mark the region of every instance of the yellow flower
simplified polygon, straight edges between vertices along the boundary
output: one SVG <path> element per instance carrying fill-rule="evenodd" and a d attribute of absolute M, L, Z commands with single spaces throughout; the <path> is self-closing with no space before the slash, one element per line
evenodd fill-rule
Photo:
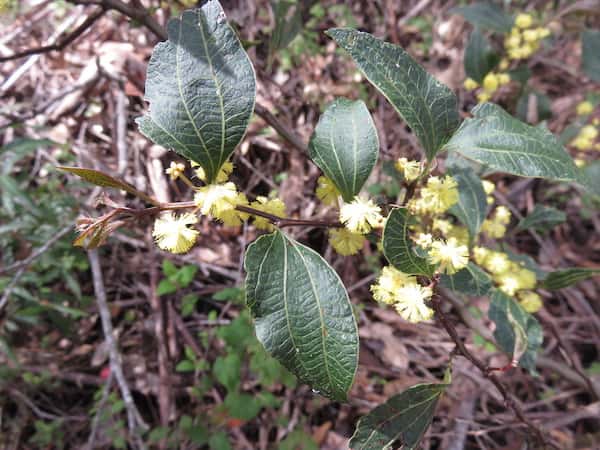
<path fill-rule="evenodd" d="M 473 90 L 479 87 L 479 85 L 476 81 L 471 78 L 467 78 L 464 82 L 463 84 L 466 90 Z"/>
<path fill-rule="evenodd" d="M 459 244 L 456 238 L 449 238 L 446 242 L 442 241 L 437 241 L 433 242 L 429 251 L 429 260 L 431 264 L 440 264 L 438 270 L 451 275 L 463 268 L 468 264 L 469 256 L 469 252 L 467 246 Z"/>
<path fill-rule="evenodd" d="M 518 48 L 521 44 L 521 35 L 519 34 L 511 34 L 510 36 L 505 39 L 505 46 L 509 49 L 513 49 Z"/>
<path fill-rule="evenodd" d="M 488 253 L 485 258 L 480 264 L 487 270 L 491 273 L 496 275 L 503 274 L 511 268 L 511 262 L 506 254 L 501 252 L 488 251 Z"/>
<path fill-rule="evenodd" d="M 550 30 L 549 28 L 541 27 L 536 28 L 536 29 L 538 40 L 544 39 L 550 35 Z"/>
<path fill-rule="evenodd" d="M 591 114 L 594 108 L 592 103 L 588 101 L 583 101 L 578 104 L 576 108 L 576 113 L 581 116 Z"/>
<path fill-rule="evenodd" d="M 492 252 L 488 249 L 484 247 L 478 247 L 478 246 L 473 248 L 473 253 L 474 259 L 476 263 L 483 266 L 487 258 L 491 253 Z"/>
<path fill-rule="evenodd" d="M 222 210 L 217 218 L 222 221 L 225 225 L 230 226 L 239 226 L 245 221 L 249 219 L 249 214 L 239 211 L 234 208 Z M 243 193 L 237 193 L 237 198 L 233 202 L 234 206 L 241 205 L 248 205 L 248 201 L 246 195 Z"/>
<path fill-rule="evenodd" d="M 510 75 L 507 73 L 499 73 L 497 76 L 498 82 L 500 86 L 510 83 Z"/>
<path fill-rule="evenodd" d="M 316 194 L 319 199 L 326 205 L 336 205 L 340 192 L 330 179 L 324 176 L 320 176 L 318 179 L 318 186 L 316 190 Z"/>
<path fill-rule="evenodd" d="M 381 208 L 373 203 L 372 200 L 363 199 L 357 196 L 352 202 L 344 204 L 340 211 L 340 221 L 345 224 L 348 230 L 355 233 L 365 234 L 370 232 L 371 228 L 380 226 L 383 220 L 381 214 Z"/>
<path fill-rule="evenodd" d="M 530 29 L 523 31 L 523 38 L 525 42 L 532 43 L 536 42 L 538 39 L 538 34 L 537 30 L 533 29 Z"/>
<path fill-rule="evenodd" d="M 575 158 L 574 161 L 575 165 L 580 168 L 584 167 L 586 164 L 587 163 L 585 159 L 579 158 Z"/>
<path fill-rule="evenodd" d="M 499 283 L 499 288 L 509 296 L 514 296 L 517 291 L 522 290 L 529 290 L 535 288 L 536 282 L 536 277 L 535 273 L 518 265 L 513 263 L 508 271 L 505 272 L 494 278 L 495 281 Z"/>
<path fill-rule="evenodd" d="M 504 71 L 508 69 L 510 64 L 508 59 L 504 58 L 500 61 L 498 68 L 502 71 Z"/>
<path fill-rule="evenodd" d="M 233 170 L 233 163 L 227 160 L 222 166 L 219 171 L 216 178 L 215 183 L 223 183 L 228 180 L 229 176 Z M 196 167 L 195 172 L 196 176 L 202 181 L 206 182 L 206 173 L 203 167 L 197 163 L 191 160 L 192 167 Z"/>
<path fill-rule="evenodd" d="M 431 245 L 433 242 L 433 238 L 431 234 L 427 233 L 419 233 L 415 239 L 414 238 L 415 244 L 424 249 L 428 249 Z"/>
<path fill-rule="evenodd" d="M 401 173 L 403 174 L 405 180 L 409 182 L 416 180 L 419 176 L 421 171 L 419 162 L 411 160 L 410 161 L 403 157 L 398 159 L 395 164 L 395 168 Z"/>
<path fill-rule="evenodd" d="M 518 296 L 520 301 L 519 302 L 525 311 L 529 313 L 533 313 L 537 312 L 542 308 L 543 304 L 542 300 L 540 295 L 534 292 L 530 291 L 522 291 L 524 292 L 519 292 Z"/>
<path fill-rule="evenodd" d="M 347 256 L 356 254 L 363 246 L 366 239 L 362 234 L 352 232 L 345 228 L 334 228 L 329 231 L 330 236 L 329 240 L 331 245 L 340 255 Z"/>
<path fill-rule="evenodd" d="M 415 277 L 404 273 L 391 266 L 384 266 L 375 284 L 371 285 L 371 292 L 373 293 L 373 297 L 376 301 L 388 304 L 393 304 L 396 300 L 395 295 L 397 290 L 408 283 L 417 282 Z"/>
<path fill-rule="evenodd" d="M 469 246 L 469 232 L 467 228 L 463 226 L 454 225 L 446 235 L 447 238 L 455 238 L 460 245 Z"/>
<path fill-rule="evenodd" d="M 499 86 L 499 81 L 497 75 L 492 72 L 490 72 L 484 77 L 483 82 L 483 88 L 485 92 L 490 93 L 490 94 L 495 92 Z"/>
<path fill-rule="evenodd" d="M 251 207 L 260 211 L 275 215 L 282 218 L 286 217 L 285 206 L 282 200 L 277 198 L 273 199 L 269 199 L 263 196 L 258 196 L 255 201 L 250 204 Z M 268 219 L 257 216 L 254 216 L 254 226 L 259 229 L 270 231 L 274 230 L 274 226 L 270 223 Z"/>
<path fill-rule="evenodd" d="M 433 293 L 431 288 L 421 286 L 415 282 L 411 282 L 397 289 L 395 297 L 396 301 L 394 306 L 397 312 L 406 320 L 413 323 L 417 323 L 422 321 L 429 320 L 433 317 L 434 311 L 430 308 L 426 306 L 425 301 L 431 298 Z"/>
<path fill-rule="evenodd" d="M 200 209 L 203 215 L 210 215 L 218 219 L 222 219 L 223 212 L 234 209 L 238 200 L 238 194 L 235 185 L 230 182 L 222 184 L 211 184 L 198 189 L 194 197 L 194 202 Z"/>
<path fill-rule="evenodd" d="M 485 92 L 481 91 L 483 92 L 479 92 L 476 97 L 477 97 L 478 102 L 483 103 L 484 103 L 490 100 L 491 96 L 489 93 Z"/>
<path fill-rule="evenodd" d="M 519 28 L 523 29 L 531 27 L 533 23 L 533 19 L 531 15 L 523 13 L 519 13 L 515 19 L 515 25 Z"/>
<path fill-rule="evenodd" d="M 432 225 L 432 229 L 435 230 L 439 231 L 442 235 L 446 236 L 449 232 L 450 233 L 453 227 L 452 223 L 450 221 L 443 219 L 435 218 Z"/>
<path fill-rule="evenodd" d="M 496 239 L 500 239 L 505 235 L 506 231 L 506 226 L 498 221 L 486 219 L 483 223 L 481 229 L 484 232 L 490 237 Z"/>
<path fill-rule="evenodd" d="M 586 125 L 580 130 L 579 135 L 580 136 L 585 139 L 593 140 L 597 137 L 599 133 L 597 128 L 593 125 Z"/>
<path fill-rule="evenodd" d="M 514 295 L 520 288 L 520 284 L 518 278 L 514 274 L 510 273 L 505 273 L 500 275 L 496 280 L 499 284 L 499 289 L 506 294 L 510 296 L 514 296 Z"/>
<path fill-rule="evenodd" d="M 163 250 L 169 251 L 176 254 L 187 252 L 194 244 L 199 233 L 196 229 L 190 228 L 187 226 L 197 223 L 198 219 L 194 214 L 186 213 L 176 218 L 172 213 L 167 213 L 155 220 L 152 236 L 155 238 L 157 246 Z"/>
<path fill-rule="evenodd" d="M 170 176 L 171 180 L 175 180 L 179 178 L 183 173 L 185 169 L 185 165 L 182 163 L 177 163 L 171 160 L 169 168 L 167 168 L 164 172 Z"/>
<path fill-rule="evenodd" d="M 445 176 L 443 180 L 436 176 L 433 176 L 429 178 L 425 187 L 421 189 L 420 198 L 421 205 L 424 210 L 425 211 L 433 213 L 443 213 L 453 205 L 458 202 L 458 191 L 456 181 L 450 176 Z"/>
<path fill-rule="evenodd" d="M 504 225 L 508 225 L 510 223 L 511 215 L 511 214 L 508 208 L 504 206 L 499 206 L 495 209 L 494 214 L 494 220 Z"/>
<path fill-rule="evenodd" d="M 482 180 L 483 187 L 486 194 L 487 194 L 486 199 L 487 204 L 489 205 L 493 203 L 494 201 L 493 197 L 491 194 L 494 192 L 495 188 L 495 184 L 487 180 Z"/>

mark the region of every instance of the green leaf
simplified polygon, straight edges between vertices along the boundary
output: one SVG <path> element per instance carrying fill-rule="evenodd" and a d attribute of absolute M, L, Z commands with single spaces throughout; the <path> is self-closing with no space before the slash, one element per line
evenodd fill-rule
<path fill-rule="evenodd" d="M 486 30 L 490 30 L 502 33 L 509 33 L 513 24 L 513 19 L 498 6 L 492 3 L 480 2 L 465 6 L 455 7 L 450 10 L 450 13 L 462 15 L 465 19 L 474 26 Z"/>
<path fill-rule="evenodd" d="M 521 230 L 532 229 L 548 229 L 566 221 L 566 215 L 564 212 L 552 207 L 536 204 L 532 212 L 527 216 L 520 220 L 517 228 Z"/>
<path fill-rule="evenodd" d="M 160 281 L 156 291 L 158 296 L 169 294 L 176 292 L 178 288 L 177 285 L 166 279 L 164 279 Z"/>
<path fill-rule="evenodd" d="M 329 398 L 340 401 L 345 400 L 354 379 L 358 361 L 358 332 L 351 304 L 346 291 L 338 275 L 318 253 L 278 231 L 261 237 L 248 247 L 245 258 L 247 303 L 255 319 L 256 335 L 265 348 L 270 353 L 302 381 Z"/>
<path fill-rule="evenodd" d="M 241 361 L 238 354 L 232 352 L 223 357 L 217 357 L 213 366 L 213 374 L 218 382 L 227 388 L 229 392 L 237 390 L 240 383 L 241 372 Z"/>
<path fill-rule="evenodd" d="M 452 177 L 457 181 L 459 196 L 458 202 L 450 208 L 449 212 L 459 219 L 468 228 L 471 238 L 476 237 L 486 217 L 487 211 L 487 197 L 480 178 L 475 173 L 472 169 L 454 169 L 451 173 Z"/>
<path fill-rule="evenodd" d="M 330 104 L 320 118 L 309 143 L 309 153 L 312 160 L 337 187 L 345 201 L 351 201 L 353 197 L 359 193 L 377 161 L 379 146 L 377 131 L 367 107 L 362 100 L 352 101 L 345 98 L 338 98 Z"/>
<path fill-rule="evenodd" d="M 176 372 L 193 372 L 195 369 L 195 364 L 191 361 L 186 359 L 181 361 L 177 364 L 175 368 Z"/>
<path fill-rule="evenodd" d="M 142 192 L 137 190 L 136 188 L 122 180 L 113 177 L 100 171 L 94 169 L 65 166 L 57 166 L 58 169 L 63 170 L 78 176 L 88 182 L 98 186 L 114 188 L 125 191 L 152 203 L 147 195 Z"/>
<path fill-rule="evenodd" d="M 511 116 L 498 106 L 490 103 L 485 103 L 475 107 L 472 112 L 475 117 L 465 120 L 444 148 L 450 151 L 456 151 L 465 157 L 487 165 L 492 169 L 526 177 L 538 177 L 558 180 L 573 181 L 578 177 L 578 171 L 571 157 L 548 130 L 542 127 L 532 127 Z"/>
<path fill-rule="evenodd" d="M 229 392 L 225 398 L 224 405 L 231 417 L 246 421 L 250 420 L 257 416 L 261 409 L 262 405 L 258 397 L 243 393 Z"/>
<path fill-rule="evenodd" d="M 475 28 L 471 34 L 465 50 L 464 61 L 464 66 L 467 76 L 481 84 L 485 76 L 498 64 L 500 57 L 492 48 L 489 41 L 478 28 Z"/>
<path fill-rule="evenodd" d="M 413 248 L 412 242 L 408 236 L 409 226 L 415 222 L 415 218 L 409 214 L 406 208 L 395 208 L 390 213 L 386 222 L 383 233 L 382 242 L 384 255 L 390 263 L 397 269 L 405 273 L 419 275 L 432 276 L 434 267 L 428 264 L 426 259 L 417 255 Z"/>
<path fill-rule="evenodd" d="M 470 261 L 465 268 L 452 275 L 442 275 L 441 280 L 442 285 L 456 292 L 468 295 L 477 296 L 483 296 L 488 293 L 492 286 L 492 281 L 488 274 L 479 267 Z"/>
<path fill-rule="evenodd" d="M 558 290 L 572 285 L 584 280 L 600 274 L 600 268 L 577 268 L 564 269 L 550 272 L 545 279 L 540 285 L 540 287 L 550 290 Z"/>
<path fill-rule="evenodd" d="M 350 441 L 349 446 L 354 450 L 384 450 L 400 447 L 392 446 L 396 441 L 401 441 L 403 449 L 410 450 L 415 449 L 431 422 L 439 399 L 446 388 L 447 384 L 420 384 L 411 387 L 405 391 L 390 398 L 383 404 L 378 406 L 359 420 L 356 430 Z"/>
<path fill-rule="evenodd" d="M 589 192 L 595 196 L 600 197 L 600 159 L 595 161 L 591 162 L 580 169 L 579 181 Z"/>
<path fill-rule="evenodd" d="M 214 181 L 221 167 L 227 160 L 244 135 L 254 108 L 256 87 L 254 69 L 237 36 L 226 20 L 224 11 L 217 0 L 209 0 L 202 8 L 183 12 L 182 19 L 171 19 L 167 25 L 168 41 L 157 44 L 150 60 L 147 73 L 145 98 L 150 104 L 149 112 L 137 120 L 141 132 L 157 144 L 172 149 L 186 158 L 195 161 L 204 168 L 209 184 Z"/>
<path fill-rule="evenodd" d="M 296 0 L 272 0 L 271 5 L 275 22 L 275 26 L 271 35 L 269 46 L 268 65 L 270 68 L 273 58 L 275 52 L 288 46 L 302 29 L 303 25 L 302 18 L 302 5 Z"/>
<path fill-rule="evenodd" d="M 513 361 L 518 361 L 518 364 L 535 374 L 535 364 L 537 352 L 543 341 L 543 334 L 541 326 L 535 317 L 528 313 L 514 300 L 499 290 L 494 290 L 491 296 L 491 302 L 489 312 L 489 318 L 497 325 L 493 335 L 501 349 L 512 357 Z"/>
<path fill-rule="evenodd" d="M 209 442 L 209 446 L 210 450 L 233 450 L 229 441 L 227 434 L 223 431 L 219 431 L 210 435 Z"/>
<path fill-rule="evenodd" d="M 582 68 L 585 74 L 594 81 L 600 82 L 600 31 L 596 30 L 584 30 L 582 34 Z"/>
<path fill-rule="evenodd" d="M 367 79 L 384 95 L 414 132 L 419 139 L 428 159 L 432 159 L 440 148 L 449 138 L 460 122 L 457 107 L 457 98 L 451 90 L 428 73 L 400 47 L 380 40 L 370 34 L 347 28 L 329 29 L 326 33 L 348 52 Z"/>

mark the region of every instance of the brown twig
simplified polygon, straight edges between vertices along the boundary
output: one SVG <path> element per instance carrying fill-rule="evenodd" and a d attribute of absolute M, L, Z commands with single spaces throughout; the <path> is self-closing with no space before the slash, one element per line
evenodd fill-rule
<path fill-rule="evenodd" d="M 0 57 L 0 63 L 21 58 L 27 56 L 61 50 L 74 41 L 83 34 L 99 19 L 106 13 L 106 9 L 103 8 L 98 10 L 94 13 L 87 17 L 85 21 L 72 32 L 56 42 L 56 43 L 35 48 L 31 48 L 11 55 Z"/>
<path fill-rule="evenodd" d="M 544 447 L 548 445 L 543 432 L 539 427 L 526 417 L 521 407 L 507 390 L 494 373 L 490 372 L 486 364 L 469 351 L 460 337 L 456 329 L 448 317 L 443 310 L 440 295 L 434 295 L 432 299 L 432 305 L 436 313 L 436 318 L 444 328 L 456 346 L 455 353 L 464 357 L 476 367 L 497 389 L 503 397 L 506 407 L 512 410 L 517 419 L 527 426 L 534 434 L 536 438 Z"/>
<path fill-rule="evenodd" d="M 296 133 L 291 130 L 276 117 L 266 108 L 257 102 L 255 105 L 255 113 L 260 117 L 294 147 L 305 154 L 308 154 L 308 148 L 301 138 Z"/>

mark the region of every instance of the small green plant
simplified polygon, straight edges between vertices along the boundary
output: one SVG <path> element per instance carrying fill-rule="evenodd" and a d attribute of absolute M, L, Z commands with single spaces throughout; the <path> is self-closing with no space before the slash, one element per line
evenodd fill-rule
<path fill-rule="evenodd" d="M 64 168 L 95 184 L 127 190 L 152 205 L 144 210 L 118 208 L 100 218 L 81 221 L 80 231 L 95 247 L 111 232 L 111 223 L 156 215 L 153 232 L 158 248 L 174 253 L 185 253 L 196 244 L 199 232 L 194 226 L 206 217 L 234 227 L 251 220 L 254 227 L 267 232 L 248 246 L 244 259 L 246 311 L 216 333 L 226 342 L 226 350 L 211 366 L 212 377 L 226 392 L 222 406 L 227 416 L 246 421 L 266 405 L 275 406 L 272 394 L 250 397 L 238 383 L 244 353 L 262 384 L 283 376 L 279 366 L 253 365 L 253 358 L 263 359 L 265 350 L 315 392 L 339 402 L 346 401 L 358 366 L 359 333 L 354 311 L 345 287 L 337 273 L 319 253 L 285 233 L 289 227 L 320 227 L 327 230 L 331 246 L 344 257 L 356 254 L 376 239 L 387 262 L 371 288 L 376 301 L 394 308 L 403 319 L 415 323 L 437 320 L 457 346 L 448 357 L 448 369 L 441 382 L 416 385 L 390 398 L 360 420 L 350 444 L 352 449 L 371 450 L 389 448 L 398 440 L 408 448 L 415 448 L 432 420 L 437 403 L 451 381 L 451 361 L 456 354 L 466 357 L 489 378 L 530 431 L 529 436 L 543 443 L 547 439 L 540 428 L 528 423 L 493 371 L 520 366 L 535 374 L 536 354 L 542 342 L 542 328 L 533 314 L 543 302 L 537 289 L 556 290 L 598 273 L 600 269 L 566 268 L 548 273 L 540 270 L 532 259 L 510 252 L 502 240 L 514 221 L 509 209 L 493 200 L 494 183 L 485 177 L 494 172 L 586 186 L 590 183 L 558 140 L 543 126 L 530 126 L 484 98 L 463 121 L 458 112 L 456 94 L 425 71 L 403 49 L 352 28 L 332 28 L 325 33 L 350 56 L 361 72 L 389 101 L 417 137 L 424 157 L 419 162 L 403 158 L 396 161 L 397 189 L 375 187 L 375 191 L 398 195 L 390 200 L 382 194 L 380 205 L 361 193 L 379 157 L 379 138 L 366 103 L 338 97 L 324 110 L 309 143 L 308 156 L 323 172 L 315 193 L 329 219 L 286 218 L 286 206 L 281 199 L 258 196 L 251 200 L 230 178 L 233 168 L 230 158 L 243 137 L 254 109 L 256 85 L 254 67 L 216 0 L 211 0 L 199 9 L 188 11 L 168 24 L 168 40 L 157 45 L 149 62 L 146 90 L 149 112 L 137 120 L 141 132 L 157 144 L 172 149 L 191 162 L 194 178 L 185 164 L 173 161 L 167 172 L 171 179 L 184 181 L 195 193 L 189 201 L 163 204 L 107 175 L 90 169 Z M 464 346 L 445 310 L 445 291 L 463 297 L 488 297 L 489 319 L 495 323 L 496 346 L 510 357 L 507 367 L 489 368 Z M 160 294 L 170 293 L 190 283 L 194 271 L 189 265 L 179 269 L 165 262 Z M 207 373 L 210 367 L 188 349 L 178 367 L 179 372 Z M 538 226 L 540 215 L 557 222 L 557 212 L 539 211 L 519 224 L 521 229 Z M 507 17 L 503 28 L 513 29 L 513 18 Z M 526 28 L 522 17 L 517 15 L 516 27 Z M 443 154 L 446 158 L 445 171 L 440 170 Z M 250 331 L 251 316 L 257 342 Z"/>

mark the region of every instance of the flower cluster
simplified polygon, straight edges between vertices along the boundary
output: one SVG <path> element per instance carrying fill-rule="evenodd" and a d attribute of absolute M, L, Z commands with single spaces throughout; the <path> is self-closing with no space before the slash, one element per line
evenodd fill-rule
<path fill-rule="evenodd" d="M 510 83 L 510 77 L 508 73 L 498 72 L 489 72 L 484 78 L 482 82 L 481 88 L 477 94 L 478 101 L 482 103 L 491 99 L 493 95 L 500 87 Z M 468 90 L 474 90 L 480 87 L 476 81 L 470 78 L 467 78 L 464 83 L 464 87 Z"/>
<path fill-rule="evenodd" d="M 595 142 L 599 135 L 598 124 L 593 123 L 583 126 L 575 138 L 571 141 L 570 145 L 581 151 L 596 150 L 600 150 L 600 143 Z"/>
<path fill-rule="evenodd" d="M 516 262 L 510 259 L 508 255 L 504 252 L 491 250 L 483 247 L 474 247 L 473 252 L 475 262 L 486 270 L 491 276 L 493 280 L 501 291 L 510 296 L 517 296 L 522 307 L 528 312 L 537 312 L 542 306 L 541 296 L 533 291 L 537 282 L 537 278 L 535 272 L 526 268 L 522 263 Z"/>
<path fill-rule="evenodd" d="M 421 172 L 421 167 L 419 162 L 402 157 L 397 160 L 395 164 L 396 170 L 401 173 L 406 181 L 410 183 L 416 180 L 420 176 Z"/>
<path fill-rule="evenodd" d="M 482 225 L 482 231 L 486 233 L 490 237 L 496 239 L 502 238 L 505 235 L 507 226 L 510 222 L 511 218 L 511 214 L 509 210 L 504 206 L 499 206 L 495 208 L 490 218 L 485 220 Z"/>
<path fill-rule="evenodd" d="M 176 254 L 188 252 L 196 241 L 199 232 L 190 226 L 196 224 L 198 219 L 194 214 L 188 213 L 179 216 L 175 216 L 170 212 L 157 219 L 154 224 L 153 235 L 159 248 Z"/>
<path fill-rule="evenodd" d="M 509 59 L 514 60 L 526 59 L 538 50 L 541 41 L 550 35 L 550 29 L 543 27 L 534 27 L 534 21 L 531 15 L 522 13 L 517 15 L 514 25 L 509 34 L 505 39 L 504 44 Z"/>
<path fill-rule="evenodd" d="M 456 181 L 450 176 L 446 176 L 442 178 L 435 176 L 431 176 L 427 181 L 427 185 L 420 190 L 420 195 L 410 200 L 407 206 L 412 213 L 417 215 L 440 214 L 445 212 L 458 201 L 458 191 Z"/>
<path fill-rule="evenodd" d="M 418 283 L 415 277 L 404 273 L 390 266 L 385 266 L 375 284 L 370 287 L 375 300 L 386 304 L 393 305 L 398 313 L 406 320 L 413 323 L 429 320 L 433 317 L 433 310 L 425 304 L 432 297 L 433 293 L 431 288 L 422 286 Z"/>

